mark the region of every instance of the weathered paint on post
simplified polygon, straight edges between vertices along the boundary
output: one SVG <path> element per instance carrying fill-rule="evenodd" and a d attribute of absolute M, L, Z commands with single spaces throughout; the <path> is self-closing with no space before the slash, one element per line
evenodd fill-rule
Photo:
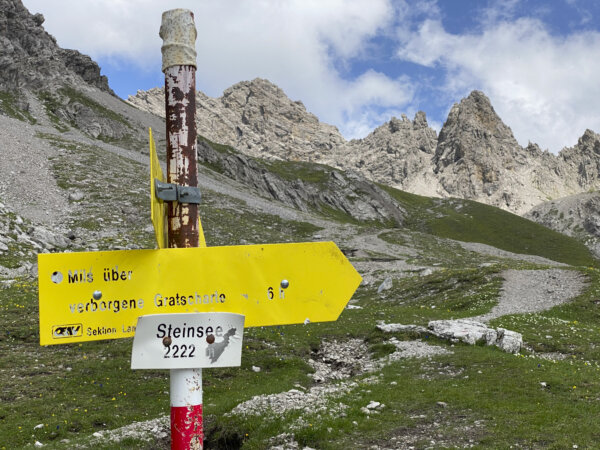
<path fill-rule="evenodd" d="M 196 149 L 195 98 L 196 85 L 195 81 L 196 61 L 195 45 L 196 31 L 192 12 L 183 8 L 163 12 L 160 35 L 163 39 L 162 53 L 163 57 L 163 71 L 165 75 L 165 101 L 167 144 L 167 179 L 169 183 L 197 187 L 198 181 Z M 203 449 L 202 396 L 202 369 L 172 369 L 171 374 L 171 449 Z M 198 205 L 174 202 L 170 202 L 167 216 L 168 226 L 168 247 L 182 248 L 206 246 L 199 220 Z"/>
<path fill-rule="evenodd" d="M 198 182 L 196 143 L 197 135 L 195 121 L 195 66 L 174 66 L 168 68 L 165 73 L 165 91 L 167 135 L 167 174 L 168 182 L 185 186 L 197 186 Z M 171 202 L 168 208 L 168 224 L 169 228 L 168 239 L 169 247 L 198 247 L 200 243 L 200 235 L 198 205 L 194 204 Z"/>

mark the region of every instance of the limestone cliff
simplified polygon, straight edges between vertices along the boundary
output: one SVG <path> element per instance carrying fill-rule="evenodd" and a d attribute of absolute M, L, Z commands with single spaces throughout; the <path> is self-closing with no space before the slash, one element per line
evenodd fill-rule
<path fill-rule="evenodd" d="M 600 187 L 600 135 L 588 130 L 574 147 L 565 149 L 558 155 L 543 151 L 534 143 L 521 148 L 511 130 L 496 113 L 489 99 L 481 91 L 473 91 L 469 96 L 453 106 L 439 135 L 429 126 L 424 112 L 418 112 L 412 121 L 404 115 L 399 119 L 393 118 L 362 139 L 346 141 L 334 127 L 322 123 L 299 102 L 292 102 L 282 90 L 266 80 L 258 79 L 236 84 L 225 91 L 222 97 L 214 98 L 198 93 L 198 132 L 213 141 L 229 145 L 248 155 L 262 158 L 320 162 L 340 169 L 356 171 L 368 179 L 421 195 L 472 199 L 520 214 L 543 202 Z M 130 103 L 142 109 L 165 116 L 161 89 L 154 89 L 129 98 Z"/>

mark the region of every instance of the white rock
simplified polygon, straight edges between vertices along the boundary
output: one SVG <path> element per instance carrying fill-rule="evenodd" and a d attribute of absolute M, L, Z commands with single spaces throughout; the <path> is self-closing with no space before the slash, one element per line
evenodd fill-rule
<path fill-rule="evenodd" d="M 39 424 L 35 426 L 34 425 L 34 429 L 40 429 L 44 427 L 44 426 L 43 424 Z"/>
<path fill-rule="evenodd" d="M 252 371 L 257 372 L 257 373 L 261 371 L 261 368 L 256 366 L 252 366 Z"/>
<path fill-rule="evenodd" d="M 77 202 L 81 200 L 83 200 L 84 197 L 83 192 L 79 191 L 77 191 L 69 193 L 69 200 L 74 201 L 72 202 Z"/>
<path fill-rule="evenodd" d="M 391 324 L 387 324 L 383 321 L 379 321 L 376 326 L 377 329 L 384 332 L 410 332 L 412 331 L 422 333 L 426 333 L 427 329 L 424 327 L 416 325 Z"/>
<path fill-rule="evenodd" d="M 497 346 L 505 352 L 514 353 L 518 353 L 522 347 L 523 341 L 520 333 L 500 328 L 496 330 L 487 327 L 484 323 L 469 319 L 459 319 L 457 320 L 441 320 L 429 322 L 428 327 L 432 334 L 444 339 L 452 340 L 459 340 L 468 344 L 473 345 L 480 343 Z"/>
<path fill-rule="evenodd" d="M 470 319 L 460 319 L 456 320 L 439 320 L 429 322 L 428 327 L 435 335 L 447 339 L 457 339 L 471 345 L 479 343 L 487 343 L 490 341 L 495 344 L 496 336 L 492 330 L 483 323 Z"/>
<path fill-rule="evenodd" d="M 393 282 L 391 277 L 387 277 L 381 284 L 378 288 L 377 293 L 379 294 L 385 290 L 388 290 L 392 288 L 393 286 Z"/>
<path fill-rule="evenodd" d="M 45 445 L 38 441 L 35 441 L 34 445 L 36 448 L 40 448 L 44 446 Z"/>
<path fill-rule="evenodd" d="M 504 351 L 510 353 L 518 353 L 522 347 L 523 341 L 522 336 L 520 333 L 504 329 L 505 328 L 498 328 L 498 342 L 496 345 Z"/>

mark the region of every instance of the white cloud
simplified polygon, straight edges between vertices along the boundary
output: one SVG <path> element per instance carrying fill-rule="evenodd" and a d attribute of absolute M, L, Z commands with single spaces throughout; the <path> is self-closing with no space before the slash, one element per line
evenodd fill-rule
<path fill-rule="evenodd" d="M 402 59 L 430 67 L 442 67 L 446 72 L 445 90 L 456 98 L 461 98 L 473 89 L 480 89 L 488 95 L 501 118 L 511 127 L 518 141 L 524 146 L 530 140 L 555 152 L 566 146 L 572 146 L 588 127 L 600 131 L 600 110 L 597 105 L 600 92 L 597 76 L 600 70 L 600 32 L 579 32 L 564 37 L 552 36 L 541 22 L 533 19 L 522 18 L 510 22 L 502 21 L 487 25 L 480 33 L 459 35 L 448 33 L 440 22 L 431 20 L 424 21 L 418 32 L 407 38 L 397 55 Z"/>
<path fill-rule="evenodd" d="M 191 9 L 194 13 L 198 37 L 196 46 L 198 53 L 197 87 L 209 95 L 218 96 L 224 89 L 237 82 L 258 77 L 266 78 L 278 85 L 293 99 L 301 99 L 310 111 L 326 122 L 336 124 L 347 137 L 354 137 L 357 128 L 346 124 L 365 120 L 373 126 L 375 118 L 369 119 L 373 107 L 399 107 L 411 100 L 412 90 L 409 81 L 368 70 L 361 74 L 349 75 L 344 69 L 346 63 L 367 53 L 370 39 L 379 34 L 391 32 L 396 13 L 392 0 L 262 0 L 252 1 L 234 0 L 204 1 L 182 0 L 175 5 L 158 0 L 23 0 L 31 12 L 42 12 L 46 18 L 45 28 L 57 38 L 60 46 L 77 49 L 95 58 L 99 57 L 130 61 L 140 70 L 156 70 L 160 63 L 160 39 L 158 35 L 162 11 L 174 7 Z"/>
<path fill-rule="evenodd" d="M 54 36 L 62 47 L 77 49 L 95 58 L 112 56 L 130 59 L 140 66 L 147 68 L 160 58 L 160 39 L 157 31 L 160 27 L 162 2 L 155 0 L 88 0 L 84 1 L 70 0 L 49 1 L 45 0 L 24 0 L 24 5 L 33 13 L 41 11 L 46 19 L 43 27 Z"/>
<path fill-rule="evenodd" d="M 516 9 L 521 1 L 522 0 L 491 0 L 486 7 L 482 9 L 482 13 L 479 19 L 482 25 L 489 26 L 502 21 L 512 20 L 514 17 Z"/>
<path fill-rule="evenodd" d="M 407 1 L 403 0 L 181 0 L 174 4 L 160 0 L 23 0 L 31 12 L 42 12 L 46 18 L 45 27 L 63 47 L 75 48 L 96 58 L 113 59 L 121 64 L 131 63 L 133 70 L 160 71 L 160 41 L 158 34 L 162 11 L 172 7 L 188 8 L 194 12 L 198 36 L 197 42 L 198 58 L 197 86 L 210 96 L 217 96 L 232 84 L 257 77 L 267 78 L 278 85 L 294 100 L 300 100 L 323 121 L 337 125 L 347 138 L 363 136 L 393 115 L 403 112 L 411 115 L 418 100 L 433 98 L 435 106 L 454 103 L 474 89 L 480 89 L 488 95 L 500 117 L 511 127 L 522 146 L 530 140 L 554 151 L 574 143 L 587 127 L 600 132 L 600 109 L 593 103 L 600 95 L 600 84 L 596 82 L 596 74 L 600 72 L 600 33 L 581 32 L 560 36 L 553 36 L 541 21 L 530 18 L 514 19 L 519 3 L 515 0 L 491 0 L 482 7 L 464 11 L 479 14 L 475 19 L 477 29 L 465 34 L 448 33 L 441 22 L 444 14 L 436 0 Z M 416 78 L 410 73 L 401 76 L 368 69 L 368 60 L 382 57 L 373 39 L 401 42 L 398 58 L 431 68 L 432 78 Z M 443 112 L 421 103 L 435 125 L 446 119 Z M 365 62 L 360 73 L 350 70 L 357 61 Z M 439 80 L 439 73 L 444 81 L 433 85 L 431 80 Z"/>

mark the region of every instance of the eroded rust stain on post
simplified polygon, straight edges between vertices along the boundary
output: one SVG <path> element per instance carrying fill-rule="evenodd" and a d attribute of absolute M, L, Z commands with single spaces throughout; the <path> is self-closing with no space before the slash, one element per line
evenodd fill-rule
<path fill-rule="evenodd" d="M 167 133 L 167 162 L 168 182 L 186 186 L 198 186 L 196 143 L 197 136 L 195 120 L 195 66 L 170 66 L 165 72 L 165 102 Z M 168 222 L 169 226 L 168 241 L 168 247 L 199 247 L 199 216 L 197 204 L 183 204 L 172 202 L 168 206 Z"/>

